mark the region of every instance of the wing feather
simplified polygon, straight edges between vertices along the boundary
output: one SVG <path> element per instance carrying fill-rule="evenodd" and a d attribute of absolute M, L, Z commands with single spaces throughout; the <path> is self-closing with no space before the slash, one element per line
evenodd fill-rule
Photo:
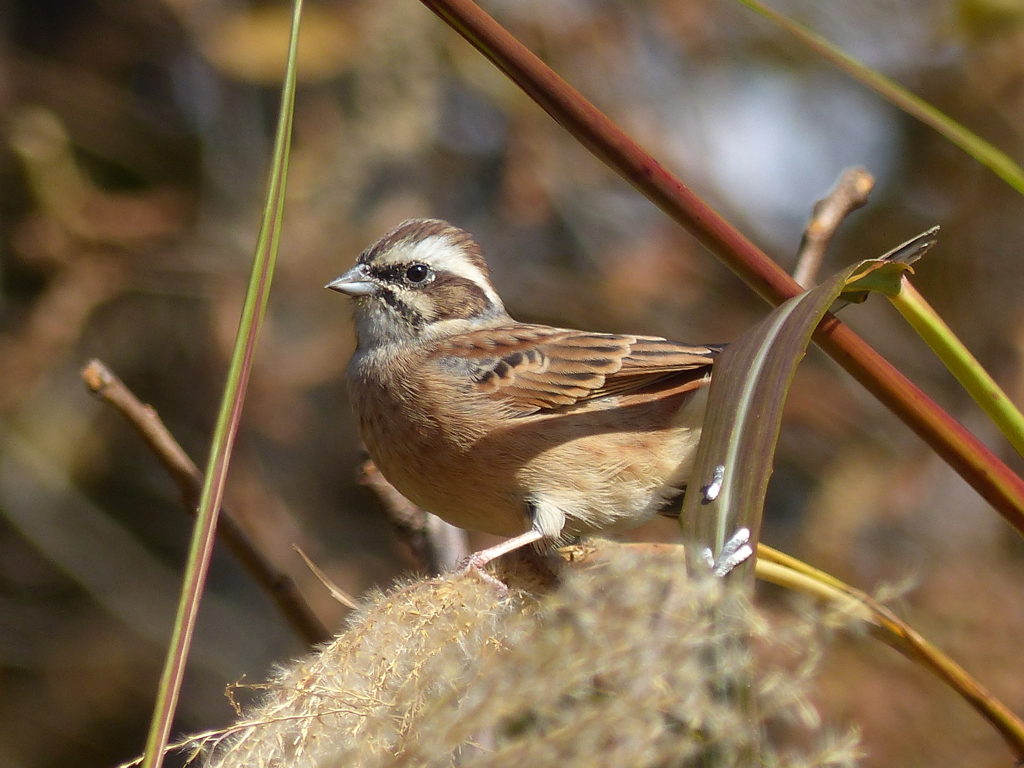
<path fill-rule="evenodd" d="M 652 388 L 685 391 L 701 385 L 722 346 L 716 345 L 692 346 L 655 337 L 595 333 L 524 324 L 518 324 L 456 335 L 441 342 L 433 354 L 441 358 L 455 357 L 468 364 L 468 373 L 478 391 L 506 404 L 522 415 L 563 407 L 607 396 L 635 393 Z"/>

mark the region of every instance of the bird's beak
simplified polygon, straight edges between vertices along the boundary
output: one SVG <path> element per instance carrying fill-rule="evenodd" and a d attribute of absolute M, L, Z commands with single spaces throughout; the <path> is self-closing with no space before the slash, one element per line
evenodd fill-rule
<path fill-rule="evenodd" d="M 363 264 L 357 264 L 341 276 L 328 283 L 325 287 L 351 296 L 364 296 L 376 293 L 379 287 L 376 281 L 367 273 Z"/>

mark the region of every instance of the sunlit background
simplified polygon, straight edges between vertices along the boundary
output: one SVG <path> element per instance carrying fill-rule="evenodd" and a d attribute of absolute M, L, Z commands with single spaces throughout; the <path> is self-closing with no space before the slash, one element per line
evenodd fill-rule
<path fill-rule="evenodd" d="M 121 416 L 86 393 L 78 371 L 98 356 L 156 411 L 199 465 L 205 459 L 255 242 L 275 119 L 289 8 L 279 4 L 198 0 L 5 0 L 0 9 L 0 768 L 112 765 L 141 751 L 190 529 L 174 485 Z M 416 0 L 339 0 L 307 4 L 284 240 L 230 481 L 229 502 L 277 564 L 292 573 L 309 599 L 337 628 L 345 615 L 291 549 L 294 542 L 353 595 L 392 582 L 407 566 L 385 519 L 355 475 L 363 457 L 345 394 L 342 371 L 354 344 L 346 300 L 321 288 L 381 234 L 407 216 L 440 216 L 476 233 L 511 313 L 519 319 L 604 330 L 659 334 L 691 342 L 729 341 L 765 312 L 766 306 L 690 237 L 598 162 Z M 871 202 L 840 227 L 824 271 L 879 254 L 936 223 L 942 240 L 920 265 L 915 282 L 1018 403 L 1024 403 L 1024 200 L 988 170 L 733 0 L 491 0 L 486 8 L 788 270 L 811 207 L 848 165 L 862 165 L 877 179 Z M 895 606 L 1017 712 L 1024 711 L 1024 547 L 1001 519 L 897 420 L 820 353 L 812 350 L 793 389 L 766 516 L 766 540 L 869 591 L 883 584 L 907 586 Z M 981 134 L 1019 161 L 1024 160 L 1024 5 L 1021 1 L 787 0 L 773 4 Z M 1011 758 L 993 731 L 940 684 L 869 638 L 838 639 L 822 665 L 820 702 L 826 721 L 863 728 L 868 766 L 1004 766 Z M 272 667 L 307 650 L 231 556 L 220 551 L 214 565 L 177 725 L 183 731 L 223 726 L 233 716 L 224 685 L 263 679 Z M 845 320 L 1019 471 L 1024 465 L 883 300 L 845 310 Z M 645 538 L 671 539 L 676 530 L 667 522 L 636 532 Z"/>

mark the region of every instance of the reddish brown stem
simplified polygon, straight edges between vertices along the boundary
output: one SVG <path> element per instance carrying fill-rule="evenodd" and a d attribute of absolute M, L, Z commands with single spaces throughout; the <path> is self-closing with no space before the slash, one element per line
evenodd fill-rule
<path fill-rule="evenodd" d="M 470 0 L 420 0 L 474 46 L 582 144 L 691 233 L 770 304 L 779 304 L 801 290 L 792 278 L 566 82 Z M 976 438 L 834 316 L 827 314 L 814 335 L 817 343 L 923 439 L 1019 531 L 1024 534 L 1024 482 Z"/>

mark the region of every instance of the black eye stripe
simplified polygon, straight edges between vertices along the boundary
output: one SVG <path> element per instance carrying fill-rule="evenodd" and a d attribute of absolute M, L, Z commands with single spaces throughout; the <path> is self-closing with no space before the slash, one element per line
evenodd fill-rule
<path fill-rule="evenodd" d="M 383 265 L 370 265 L 367 269 L 370 275 L 382 281 L 395 282 L 401 282 L 404 274 L 410 265 L 408 264 L 387 264 Z"/>
<path fill-rule="evenodd" d="M 366 270 L 370 275 L 382 281 L 400 285 L 407 285 L 411 283 L 415 285 L 421 285 L 432 273 L 437 274 L 427 265 L 420 262 L 408 262 L 379 265 L 369 265 Z M 425 271 L 422 276 L 411 274 L 420 267 Z"/>
<path fill-rule="evenodd" d="M 409 322 L 412 327 L 419 329 L 425 324 L 425 319 L 422 314 L 417 311 L 399 298 L 391 288 L 385 287 L 380 291 L 379 295 L 383 300 L 387 304 Z"/>
<path fill-rule="evenodd" d="M 382 284 L 381 299 L 413 326 L 419 328 L 429 322 L 453 319 L 469 319 L 483 316 L 490 312 L 502 312 L 501 304 L 495 305 L 488 294 L 476 281 L 446 270 L 436 270 L 421 262 L 410 262 L 365 265 L 367 273 Z M 410 279 L 409 269 L 418 265 L 428 267 L 428 278 L 420 282 Z M 416 300 L 415 309 L 411 304 L 411 291 L 424 298 Z"/>

